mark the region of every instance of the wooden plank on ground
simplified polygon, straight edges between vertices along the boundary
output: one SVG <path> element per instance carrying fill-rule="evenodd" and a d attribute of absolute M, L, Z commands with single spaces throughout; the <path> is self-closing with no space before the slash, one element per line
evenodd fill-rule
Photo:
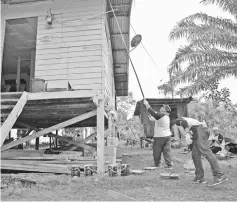
<path fill-rule="evenodd" d="M 156 167 L 145 167 L 142 169 L 147 170 L 154 170 L 158 168 Z"/>
<path fill-rule="evenodd" d="M 28 165 L 27 162 L 19 162 L 12 160 L 13 161 L 7 160 L 2 160 L 1 163 L 1 169 L 14 170 L 32 171 L 37 172 L 57 173 L 65 174 L 69 174 L 71 173 L 69 167 L 68 169 L 68 166 L 48 165 L 48 166 L 44 164 L 33 164 L 32 162 L 28 162 Z"/>
<path fill-rule="evenodd" d="M 10 131 L 17 119 L 21 113 L 27 101 L 28 97 L 28 93 L 26 92 L 24 92 L 11 112 L 3 124 L 1 128 L 1 148 L 2 146 L 4 141 L 8 135 Z"/>
<path fill-rule="evenodd" d="M 91 165 L 96 167 L 97 163 L 96 161 L 84 161 L 70 162 L 66 163 L 66 162 L 59 163 L 54 163 L 50 161 L 39 161 L 19 160 L 1 160 L 1 169 L 17 170 L 30 171 L 42 172 L 59 173 L 69 174 L 70 173 L 70 169 L 72 165 L 76 165 L 83 169 L 85 165 Z M 107 172 L 108 168 L 107 170 L 109 163 L 107 162 L 105 162 L 105 169 Z"/>
<path fill-rule="evenodd" d="M 133 198 L 118 192 L 112 190 L 108 190 L 108 196 L 110 197 L 116 201 L 135 201 L 137 200 Z"/>
<path fill-rule="evenodd" d="M 34 134 L 31 135 L 17 140 L 15 141 L 5 145 L 1 147 L 1 151 L 3 151 L 18 145 L 36 138 L 54 131 L 65 127 L 81 121 L 87 119 L 96 115 L 97 114 L 96 110 L 93 110 L 93 111 L 86 113 L 82 115 L 76 117 L 63 122 L 50 127 L 34 133 Z"/>

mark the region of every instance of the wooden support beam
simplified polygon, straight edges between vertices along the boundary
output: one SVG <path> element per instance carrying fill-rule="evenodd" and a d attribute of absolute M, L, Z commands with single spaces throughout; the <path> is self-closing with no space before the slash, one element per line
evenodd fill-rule
<path fill-rule="evenodd" d="M 26 92 L 24 92 L 11 112 L 3 124 L 1 128 L 1 146 L 2 146 L 4 141 L 9 133 L 14 124 L 21 113 L 27 101 L 28 95 L 28 93 Z"/>
<path fill-rule="evenodd" d="M 39 137 L 37 137 L 35 143 L 35 150 L 39 150 Z"/>
<path fill-rule="evenodd" d="M 90 140 L 94 139 L 97 135 L 96 131 L 95 133 L 92 134 L 86 138 L 82 140 L 77 141 L 74 143 L 79 143 L 84 144 L 88 142 Z M 78 146 L 74 146 L 69 149 L 68 150 L 68 151 L 72 151 L 78 148 Z"/>
<path fill-rule="evenodd" d="M 30 69 L 30 77 L 29 81 L 30 79 L 29 88 L 29 92 L 32 92 L 32 87 L 31 82 L 35 77 L 35 50 L 32 50 L 31 53 Z"/>
<path fill-rule="evenodd" d="M 56 148 L 58 148 L 58 139 L 56 137 L 55 140 Z M 58 130 L 56 130 L 56 135 L 58 135 Z"/>
<path fill-rule="evenodd" d="M 49 141 L 50 145 L 50 149 L 51 147 L 52 141 L 52 137 L 51 136 L 49 137 L 50 143 Z"/>
<path fill-rule="evenodd" d="M 72 140 L 68 140 L 67 138 L 57 135 L 53 134 L 54 133 L 49 133 L 48 136 L 57 138 L 58 139 L 62 141 L 66 142 L 70 144 L 76 145 L 77 147 L 81 147 L 85 149 L 91 149 L 91 146 L 86 145 L 83 143 L 76 143 L 76 142 Z"/>
<path fill-rule="evenodd" d="M 92 91 L 85 91 L 81 90 L 83 91 L 69 91 L 51 92 L 45 92 L 33 93 L 29 93 L 28 101 L 29 100 L 37 100 L 54 99 L 59 99 L 76 98 L 91 98 L 94 96 L 94 92 Z"/>
<path fill-rule="evenodd" d="M 76 117 L 63 122 L 50 127 L 34 133 L 34 134 L 31 135 L 17 140 L 8 144 L 5 145 L 1 147 L 1 151 L 3 151 L 18 145 L 36 138 L 54 131 L 58 129 L 64 128 L 65 127 L 79 122 L 94 116 L 96 115 L 96 110 L 93 110 L 93 111 L 86 113 L 82 115 Z M 2 142 L 2 139 L 1 140 Z"/>
<path fill-rule="evenodd" d="M 1 38 L 0 36 L 1 42 L 1 50 L 0 63 L 1 67 L 0 68 L 0 77 L 2 74 L 2 67 L 3 51 L 4 47 L 5 33 L 5 29 L 6 21 L 4 17 L 2 15 L 1 17 Z M 3 10 L 4 5 L 5 4 L 1 4 Z M 3 82 L 2 79 L 1 82 Z"/>
<path fill-rule="evenodd" d="M 98 99 L 97 114 L 97 173 L 100 174 L 104 174 L 104 127 L 104 99 Z"/>
<path fill-rule="evenodd" d="M 21 70 L 21 56 L 18 56 L 17 63 L 17 72 L 16 83 L 16 87 L 18 93 L 20 90 L 20 84 Z"/>

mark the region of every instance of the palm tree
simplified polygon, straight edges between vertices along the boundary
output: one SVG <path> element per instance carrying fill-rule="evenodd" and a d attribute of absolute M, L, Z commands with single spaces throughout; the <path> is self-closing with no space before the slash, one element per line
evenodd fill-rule
<path fill-rule="evenodd" d="M 224 10 L 229 12 L 234 19 L 225 19 L 218 17 L 213 17 L 203 13 L 198 13 L 189 16 L 178 22 L 169 35 L 170 40 L 177 40 L 183 38 L 187 38 L 188 45 L 179 48 L 174 59 L 170 64 L 169 69 L 172 73 L 171 80 L 173 85 L 177 85 L 181 83 L 189 83 L 189 85 L 179 90 L 178 94 L 186 95 L 190 96 L 204 90 L 208 90 L 212 84 L 216 84 L 219 81 L 229 76 L 233 76 L 237 77 L 237 0 L 204 0 L 200 1 L 205 5 L 210 4 L 215 4 Z"/>

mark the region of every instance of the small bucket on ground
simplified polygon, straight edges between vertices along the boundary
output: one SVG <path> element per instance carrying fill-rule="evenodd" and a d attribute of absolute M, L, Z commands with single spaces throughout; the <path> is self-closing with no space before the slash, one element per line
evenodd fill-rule
<path fill-rule="evenodd" d="M 110 177 L 117 176 L 117 165 L 109 165 L 108 168 L 108 173 Z"/>
<path fill-rule="evenodd" d="M 77 176 L 75 177 L 80 177 L 80 167 L 76 165 L 72 165 L 71 168 L 71 176 L 73 177 Z"/>
<path fill-rule="evenodd" d="M 122 164 L 121 167 L 121 176 L 128 176 L 130 173 L 130 165 L 128 164 Z"/>
<path fill-rule="evenodd" d="M 85 165 L 84 168 L 84 172 L 85 176 L 92 176 L 94 172 L 94 170 L 93 170 L 91 165 Z"/>

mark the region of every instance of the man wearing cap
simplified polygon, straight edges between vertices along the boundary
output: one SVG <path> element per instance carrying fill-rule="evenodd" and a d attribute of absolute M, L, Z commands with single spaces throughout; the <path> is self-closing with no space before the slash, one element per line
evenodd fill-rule
<path fill-rule="evenodd" d="M 193 181 L 193 183 L 206 183 L 204 176 L 204 171 L 202 163 L 201 156 L 205 157 L 207 159 L 211 166 L 212 173 L 214 177 L 214 182 L 208 186 L 212 186 L 217 185 L 223 182 L 228 180 L 220 170 L 218 162 L 215 156 L 210 149 L 208 139 L 209 133 L 208 129 L 204 127 L 204 123 L 200 122 L 197 120 L 190 118 L 185 117 L 181 117 L 177 119 L 176 120 L 176 124 L 181 130 L 184 135 L 189 134 L 191 134 L 193 142 L 192 145 L 192 157 L 195 167 L 195 177 Z"/>
<path fill-rule="evenodd" d="M 147 109 L 150 114 L 153 118 L 154 123 L 155 121 L 154 132 L 153 153 L 154 163 L 156 167 L 160 167 L 161 165 L 161 153 L 163 153 L 163 155 L 166 165 L 165 169 L 173 169 L 171 157 L 171 138 L 170 123 L 170 119 L 169 115 L 171 111 L 170 107 L 168 105 L 164 105 L 160 110 L 160 112 L 157 112 L 152 109 L 149 104 L 145 99 L 143 102 Z"/>

